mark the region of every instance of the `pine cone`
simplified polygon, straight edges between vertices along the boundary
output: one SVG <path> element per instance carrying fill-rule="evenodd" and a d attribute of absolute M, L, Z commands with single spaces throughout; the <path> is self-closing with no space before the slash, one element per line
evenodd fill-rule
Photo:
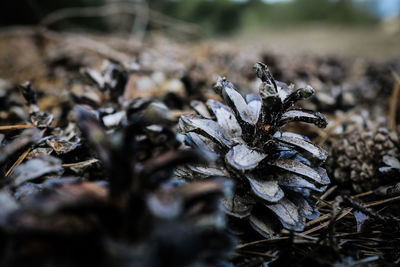
<path fill-rule="evenodd" d="M 385 156 L 396 156 L 399 152 L 397 137 L 394 133 L 390 133 L 386 128 L 381 127 L 375 131 L 366 130 L 362 131 L 355 131 L 347 135 L 337 139 L 336 143 L 333 144 L 330 152 L 330 157 L 327 164 L 329 172 L 340 185 L 353 191 L 359 193 L 375 189 L 379 186 L 392 182 L 384 178 L 379 171 L 379 167 L 383 166 L 383 160 Z"/>
<path fill-rule="evenodd" d="M 392 72 L 399 73 L 400 69 L 400 58 L 396 58 L 380 63 L 370 63 L 367 67 L 365 74 L 369 82 L 370 86 L 370 90 L 374 90 L 377 94 L 378 97 L 388 97 L 391 95 L 395 82 L 395 78 Z M 375 99 L 368 99 L 373 101 Z"/>
<path fill-rule="evenodd" d="M 223 259 L 233 246 L 233 240 L 225 231 L 225 215 L 221 207 L 220 198 L 230 193 L 232 185 L 230 181 L 218 178 L 187 184 L 180 180 L 172 180 L 171 176 L 177 165 L 198 161 L 199 155 L 193 151 L 180 151 L 176 149 L 180 144 L 176 139 L 176 133 L 171 130 L 167 107 L 159 101 L 137 99 L 121 104 L 118 100 L 122 91 L 118 81 L 122 77 L 112 68 L 110 79 L 100 88 L 104 95 L 104 102 L 75 107 L 75 116 L 54 116 L 39 109 L 34 88 L 28 83 L 20 88 L 29 107 L 30 121 L 36 128 L 24 130 L 19 136 L 7 135 L 0 142 L 0 166 L 2 181 L 0 185 L 0 212 L 1 252 L 0 266 L 135 266 L 139 267 L 162 266 L 218 266 L 218 261 Z M 18 165 L 9 176 L 3 175 L 26 149 L 29 145 L 32 149 L 22 164 Z M 72 174 L 85 174 L 86 177 L 62 175 L 71 170 L 81 170 Z M 76 118 L 65 122 L 66 127 L 55 128 L 61 120 Z M 85 104 L 85 97 L 79 98 L 75 96 L 75 100 Z M 99 162 L 88 172 L 85 168 Z M 99 76 L 100 80 L 108 78 Z"/>
<path fill-rule="evenodd" d="M 319 214 L 314 202 L 310 197 L 310 191 L 324 192 L 330 182 L 325 170 L 319 165 L 326 160 L 327 154 L 323 149 L 311 143 L 309 139 L 301 135 L 287 132 L 282 132 L 278 130 L 288 122 L 297 121 L 311 123 L 324 128 L 327 124 L 326 118 L 319 113 L 307 110 L 292 108 L 293 104 L 302 99 L 307 98 L 314 93 L 314 89 L 309 86 L 292 91 L 286 84 L 274 80 L 266 65 L 257 62 L 254 66 L 256 74 L 262 81 L 259 94 L 250 94 L 244 99 L 231 83 L 224 78 L 219 78 L 214 88 L 222 97 L 225 104 L 209 99 L 206 106 L 200 102 L 193 103 L 198 115 L 181 116 L 179 123 L 187 144 L 200 149 L 211 158 L 215 158 L 215 163 L 207 165 L 190 165 L 179 171 L 178 175 L 191 176 L 195 179 L 218 175 L 229 177 L 236 182 L 235 196 L 222 201 L 227 213 L 238 218 L 248 218 L 252 227 L 267 238 L 276 235 L 280 227 L 274 218 L 278 218 L 283 226 L 289 230 L 302 231 L 307 219 L 317 218 Z"/>
<path fill-rule="evenodd" d="M 264 54 L 263 59 L 270 67 L 274 65 L 274 76 L 278 79 L 284 81 L 291 81 L 302 85 L 306 83 L 318 87 L 318 93 L 312 98 L 310 102 L 304 103 L 306 108 L 316 109 L 322 112 L 328 113 L 332 113 L 338 110 L 346 110 L 354 106 L 357 100 L 355 92 L 348 86 L 348 79 L 350 75 L 350 61 L 346 58 L 311 56 L 303 56 L 289 57 L 279 56 L 272 54 Z"/>
<path fill-rule="evenodd" d="M 1 207 L 0 230 L 2 234 L 2 243 L 0 251 L 4 256 L 0 261 L 0 266 L 43 266 L 47 265 L 66 266 L 134 266 L 142 267 L 159 266 L 214 266 L 233 248 L 233 239 L 224 231 L 225 217 L 220 206 L 220 198 L 229 192 L 232 185 L 229 181 L 220 178 L 186 184 L 179 181 L 171 181 L 171 175 L 175 166 L 198 160 L 198 154 L 190 150 L 164 152 L 143 162 L 137 160 L 135 150 L 140 148 L 140 139 L 135 136 L 148 125 L 140 121 L 109 134 L 105 132 L 91 112 L 83 109 L 77 109 L 78 124 L 84 135 L 83 140 L 89 140 L 105 169 L 105 180 L 87 181 L 78 177 L 62 177 L 58 176 L 48 179 L 43 177 L 43 173 L 53 173 L 63 168 L 60 159 L 50 156 L 31 159 L 16 168 L 11 179 L 6 180 L 15 191 L 15 199 L 7 188 L 1 188 L 0 197 L 7 203 L 5 208 Z"/>

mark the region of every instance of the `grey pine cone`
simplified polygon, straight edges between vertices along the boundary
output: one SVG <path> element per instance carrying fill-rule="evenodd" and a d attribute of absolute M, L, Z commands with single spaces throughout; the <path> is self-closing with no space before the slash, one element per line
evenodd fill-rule
<path fill-rule="evenodd" d="M 244 98 L 226 78 L 219 78 L 214 88 L 223 98 L 224 103 L 209 99 L 205 104 L 198 101 L 191 103 L 197 113 L 181 117 L 179 123 L 181 131 L 185 134 L 185 142 L 190 146 L 199 149 L 215 161 L 207 165 L 193 164 L 179 170 L 178 175 L 195 179 L 211 176 L 222 176 L 229 177 L 236 182 L 235 194 L 230 198 L 226 198 L 223 202 L 226 212 L 236 218 L 247 219 L 252 227 L 267 238 L 277 235 L 277 231 L 282 226 L 289 230 L 300 231 L 304 229 L 306 220 L 316 218 L 319 214 L 315 204 L 310 197 L 312 191 L 323 192 L 330 182 L 325 169 L 319 167 L 327 159 L 327 152 L 315 145 L 305 136 L 288 132 L 280 132 L 281 127 L 289 122 L 296 121 L 311 123 L 324 128 L 327 124 L 326 118 L 318 112 L 293 108 L 296 101 L 310 97 L 315 91 L 309 86 L 294 90 L 285 84 L 274 79 L 264 63 L 257 63 L 254 67 L 256 74 L 262 81 L 258 94 L 249 94 Z"/>
<path fill-rule="evenodd" d="M 379 170 L 379 167 L 383 165 L 384 156 L 396 157 L 399 152 L 397 136 L 386 128 L 382 127 L 374 131 L 367 130 L 363 131 L 355 131 L 339 139 L 333 144 L 328 162 L 328 169 L 330 173 L 334 178 L 338 184 L 357 193 L 368 191 L 391 182 L 389 177 L 384 177 Z"/>

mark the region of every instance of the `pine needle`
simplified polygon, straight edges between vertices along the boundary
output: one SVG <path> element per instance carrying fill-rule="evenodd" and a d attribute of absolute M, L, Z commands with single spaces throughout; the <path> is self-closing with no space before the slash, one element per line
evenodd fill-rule
<path fill-rule="evenodd" d="M 15 167 L 19 166 L 29 153 L 30 152 L 32 148 L 28 148 L 17 160 L 10 168 L 6 173 L 5 175 L 6 177 L 12 174 L 13 171 Z"/>
<path fill-rule="evenodd" d="M 5 126 L 0 126 L 0 131 L 13 130 L 18 130 L 30 128 L 34 128 L 36 126 L 30 125 L 7 125 Z"/>

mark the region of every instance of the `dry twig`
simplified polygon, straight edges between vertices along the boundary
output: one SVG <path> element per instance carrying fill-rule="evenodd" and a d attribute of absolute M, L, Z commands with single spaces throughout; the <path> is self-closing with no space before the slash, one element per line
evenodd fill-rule
<path fill-rule="evenodd" d="M 0 131 L 13 130 L 20 130 L 29 128 L 33 128 L 36 126 L 30 125 L 7 125 L 5 126 L 0 126 Z"/>
<path fill-rule="evenodd" d="M 10 168 L 6 173 L 5 175 L 6 177 L 11 175 L 13 171 L 15 168 L 16 167 L 21 164 L 26 157 L 28 155 L 32 148 L 28 148 L 16 161 Z"/>
<path fill-rule="evenodd" d="M 393 71 L 392 70 L 392 74 L 395 79 L 395 82 L 390 100 L 389 107 L 389 129 L 391 130 L 395 130 L 396 124 L 396 114 L 397 106 L 400 90 L 400 78 L 398 74 Z"/>

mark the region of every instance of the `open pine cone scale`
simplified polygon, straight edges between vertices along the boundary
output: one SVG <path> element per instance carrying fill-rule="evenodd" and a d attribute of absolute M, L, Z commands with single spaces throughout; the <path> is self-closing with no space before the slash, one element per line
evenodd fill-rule
<path fill-rule="evenodd" d="M 224 206 L 228 214 L 238 218 L 248 218 L 253 228 L 265 236 L 270 237 L 277 234 L 273 225 L 274 219 L 265 218 L 265 214 L 274 214 L 286 229 L 298 231 L 304 230 L 306 219 L 318 218 L 318 212 L 314 203 L 310 198 L 310 191 L 323 192 L 330 182 L 325 169 L 319 167 L 327 159 L 327 152 L 314 144 L 306 137 L 298 134 L 278 131 L 286 123 L 296 121 L 311 123 L 319 127 L 326 127 L 327 119 L 319 113 L 308 110 L 293 108 L 293 104 L 302 99 L 309 98 L 315 91 L 310 86 L 294 90 L 283 83 L 274 80 L 267 67 L 262 62 L 254 65 L 257 76 L 262 80 L 258 94 L 251 94 L 243 98 L 233 85 L 224 78 L 219 78 L 214 88 L 221 96 L 225 104 L 214 100 L 208 100 L 205 104 L 197 101 L 192 105 L 198 114 L 192 114 L 181 117 L 179 124 L 181 130 L 185 135 L 186 144 L 199 149 L 215 160 L 207 165 L 189 165 L 178 171 L 178 175 L 189 175 L 195 179 L 216 175 L 230 177 L 236 181 L 236 192 L 231 198 L 224 200 Z"/>

